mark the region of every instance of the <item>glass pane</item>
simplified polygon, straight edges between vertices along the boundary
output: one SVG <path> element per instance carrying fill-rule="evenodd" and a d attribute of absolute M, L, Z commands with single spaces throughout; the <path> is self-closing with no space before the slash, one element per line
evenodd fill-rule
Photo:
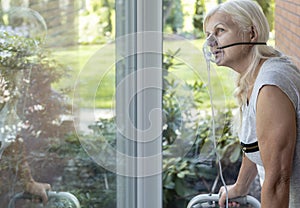
<path fill-rule="evenodd" d="M 200 194 L 218 193 L 219 189 L 223 184 L 221 179 L 222 175 L 228 184 L 234 183 L 238 173 L 241 160 L 240 144 L 232 129 L 235 114 L 238 110 L 233 96 L 235 85 L 236 74 L 224 67 L 219 67 L 213 63 L 207 62 L 204 56 L 203 47 L 205 40 L 205 35 L 203 31 L 203 21 L 206 13 L 214 7 L 227 0 L 163 0 L 163 28 L 164 34 L 163 57 L 163 80 L 164 84 L 163 93 L 163 115 L 164 119 L 163 130 L 163 192 L 164 208 L 177 208 L 186 207 L 191 199 Z M 250 194 L 259 198 L 259 182 L 256 180 Z M 214 204 L 209 204 L 207 199 L 205 207 L 214 207 Z M 221 173 L 220 168 L 218 159 L 222 160 Z"/>
<path fill-rule="evenodd" d="M 38 207 L 42 204 L 13 197 L 23 197 L 22 192 L 29 189 L 33 181 L 51 185 L 51 202 L 60 207 L 68 207 L 66 199 L 77 199 L 82 207 L 117 207 L 118 190 L 124 189 L 123 197 L 129 196 L 127 202 L 129 207 L 138 203 L 134 195 L 138 195 L 136 185 L 131 179 L 125 180 L 122 188 L 117 183 L 115 158 L 117 150 L 115 117 L 117 104 L 115 99 L 117 80 L 116 65 L 116 54 L 115 33 L 125 35 L 145 29 L 152 31 L 153 25 L 163 24 L 164 39 L 163 54 L 163 88 L 162 92 L 163 118 L 162 132 L 163 162 L 163 194 L 164 208 L 185 207 L 190 199 L 198 193 L 216 192 L 221 185 L 215 161 L 214 137 L 221 142 L 217 149 L 221 150 L 222 158 L 226 158 L 225 174 L 237 173 L 237 166 L 240 162 L 239 143 L 230 131 L 231 120 L 236 106 L 232 98 L 234 75 L 227 70 L 217 70 L 214 65 L 207 65 L 202 52 L 202 46 L 205 40 L 202 29 L 203 14 L 222 0 L 157 0 L 156 3 L 163 3 L 163 17 L 156 18 L 149 10 L 154 1 L 92 0 L 0 0 L 0 139 L 1 143 L 0 176 L 0 207 L 7 207 L 9 201 L 18 203 L 15 207 Z M 125 64 L 128 71 L 118 71 L 124 75 L 137 66 L 136 54 L 130 54 L 127 62 L 117 61 L 120 65 Z M 136 17 L 144 13 L 153 16 L 151 24 L 145 26 L 143 20 Z M 140 118 L 136 117 L 136 103 L 132 101 L 129 114 L 135 122 Z M 124 149 L 135 157 L 137 152 L 134 145 L 129 144 Z M 139 188 L 148 188 L 141 179 Z M 212 119 L 211 106 L 214 106 L 215 119 Z M 116 14 L 116 5 L 119 5 L 120 13 Z M 133 35 L 129 41 L 137 41 Z M 114 21 L 119 17 L 124 18 L 118 22 Z M 148 45 L 152 42 L 138 42 Z M 145 56 L 145 63 L 151 59 Z M 144 93 L 145 97 L 154 92 Z M 134 190 L 125 188 L 131 185 Z M 124 94 L 130 92 L 124 88 Z"/>
<path fill-rule="evenodd" d="M 116 207 L 116 179 L 114 158 L 110 156 L 109 149 L 115 147 L 114 111 L 115 77 L 114 10 L 114 0 L 95 1 L 65 0 L 2 0 L 0 14 L 0 112 L 1 154 L 3 152 L 0 162 L 0 207 L 13 207 L 41 207 L 40 198 L 32 195 L 42 195 L 35 182 L 47 189 L 51 186 L 48 196 L 49 201 L 47 207 L 104 207 Z M 106 154 L 96 155 L 100 152 Z M 31 193 L 21 194 L 25 191 Z"/>

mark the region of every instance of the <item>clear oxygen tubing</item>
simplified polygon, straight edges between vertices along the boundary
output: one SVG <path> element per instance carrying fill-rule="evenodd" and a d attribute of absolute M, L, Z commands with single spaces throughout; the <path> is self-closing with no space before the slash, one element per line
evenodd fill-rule
<path fill-rule="evenodd" d="M 223 176 L 222 169 L 222 165 L 220 159 L 220 157 L 217 151 L 217 145 L 215 129 L 215 111 L 214 106 L 212 89 L 211 80 L 211 55 L 213 55 L 206 50 L 205 49 L 205 45 L 203 48 L 203 52 L 206 60 L 208 75 L 208 86 L 210 97 L 211 110 L 212 118 L 212 139 L 214 147 L 215 153 L 217 159 L 219 170 L 220 178 L 223 185 L 225 189 L 226 195 L 226 208 L 228 208 L 228 200 L 229 202 L 228 195 L 228 189 Z M 207 44 L 206 42 L 205 44 Z"/>

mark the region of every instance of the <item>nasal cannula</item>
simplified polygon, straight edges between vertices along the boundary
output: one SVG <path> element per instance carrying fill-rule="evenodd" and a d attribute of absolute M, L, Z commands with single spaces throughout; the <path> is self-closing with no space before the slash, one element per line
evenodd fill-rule
<path fill-rule="evenodd" d="M 217 151 L 217 145 L 215 129 L 215 112 L 213 98 L 212 90 L 211 77 L 211 68 L 212 54 L 208 49 L 207 51 L 207 43 L 205 43 L 203 49 L 204 56 L 206 60 L 208 75 L 208 85 L 211 109 L 212 123 L 212 139 L 216 156 L 219 168 L 219 172 L 221 180 L 222 183 L 225 189 L 226 195 L 226 208 L 228 208 L 228 189 L 223 176 L 222 169 L 222 165 L 220 159 L 220 157 Z"/>

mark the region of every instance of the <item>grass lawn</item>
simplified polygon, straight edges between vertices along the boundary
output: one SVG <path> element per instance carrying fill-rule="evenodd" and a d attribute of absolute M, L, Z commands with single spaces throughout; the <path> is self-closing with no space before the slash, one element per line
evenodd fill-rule
<path fill-rule="evenodd" d="M 71 76 L 62 80 L 54 86 L 55 88 L 70 87 L 72 90 L 71 96 L 75 103 L 81 107 L 92 108 L 110 108 L 114 106 L 115 80 L 115 43 L 103 45 L 82 45 L 76 48 L 67 48 L 62 50 L 56 49 L 53 53 L 58 61 L 71 67 Z M 203 40 L 172 40 L 168 39 L 164 41 L 164 51 L 175 51 L 180 47 L 180 52 L 176 57 L 176 62 L 183 63 L 170 71 L 170 73 L 175 80 L 192 83 L 196 80 L 201 80 L 207 85 L 208 75 L 207 66 L 202 54 L 202 48 Z M 234 75 L 230 70 L 218 67 L 212 65 L 211 70 L 211 80 L 213 88 L 214 100 L 221 105 L 233 105 L 232 93 L 234 86 Z M 209 103 L 208 92 L 204 99 L 205 103 Z"/>
<path fill-rule="evenodd" d="M 114 44 L 109 44 L 107 45 L 82 45 L 76 48 L 69 48 L 62 50 L 55 50 L 54 53 L 55 57 L 62 63 L 71 67 L 71 76 L 66 78 L 55 84 L 54 88 L 61 88 L 68 87 L 72 89 L 70 95 L 77 106 L 89 108 L 111 108 L 114 92 L 115 85 L 114 78 Z"/>

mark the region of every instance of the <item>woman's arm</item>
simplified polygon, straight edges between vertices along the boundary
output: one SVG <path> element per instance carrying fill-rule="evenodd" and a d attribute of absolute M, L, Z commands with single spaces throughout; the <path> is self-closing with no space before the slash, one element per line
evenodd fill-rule
<path fill-rule="evenodd" d="M 289 205 L 289 195 L 290 179 L 292 171 L 292 167 L 296 138 L 296 114 L 293 106 L 287 95 L 282 92 L 278 87 L 266 85 L 260 91 L 257 103 L 256 125 L 258 140 L 261 156 L 265 170 L 265 179 L 262 186 L 261 201 L 262 208 L 270 208 L 268 207 L 277 208 L 287 208 Z"/>
<path fill-rule="evenodd" d="M 230 186 L 228 186 L 228 198 L 234 198 L 246 195 L 248 194 L 250 187 L 257 174 L 257 168 L 255 163 L 254 163 L 245 156 L 244 155 L 242 162 L 239 173 L 236 183 Z M 219 202 L 220 207 L 224 207 L 226 202 L 226 194 L 225 189 L 226 188 L 222 187 L 219 192 L 220 194 L 221 192 Z"/>
<path fill-rule="evenodd" d="M 257 169 L 256 164 L 251 161 L 247 156 L 243 156 L 242 164 L 240 169 L 238 177 L 236 183 L 235 183 L 239 189 L 239 190 L 242 194 L 241 196 L 248 194 L 250 187 L 252 183 L 257 175 Z"/>

